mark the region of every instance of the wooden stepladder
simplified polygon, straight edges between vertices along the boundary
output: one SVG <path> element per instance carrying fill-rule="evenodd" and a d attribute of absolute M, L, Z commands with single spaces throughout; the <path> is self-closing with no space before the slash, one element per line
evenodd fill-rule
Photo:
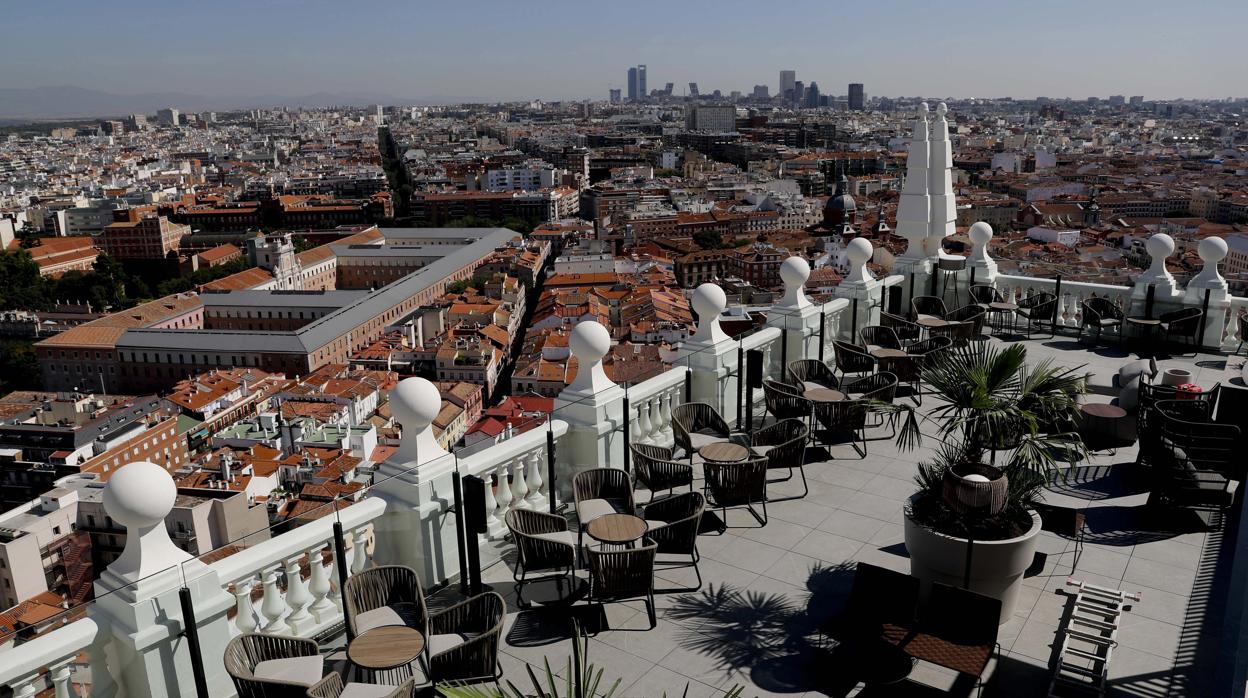
<path fill-rule="evenodd" d="M 1048 694 L 1052 698 L 1069 698 L 1079 696 L 1104 696 L 1112 652 L 1117 643 L 1119 620 L 1129 601 L 1140 602 L 1142 594 L 1107 588 L 1068 578 L 1066 584 L 1075 589 L 1074 601 L 1061 634 L 1061 643 Z"/>

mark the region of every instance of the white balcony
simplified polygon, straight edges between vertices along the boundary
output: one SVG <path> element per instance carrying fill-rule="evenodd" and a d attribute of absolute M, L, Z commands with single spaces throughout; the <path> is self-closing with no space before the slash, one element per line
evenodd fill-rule
<path fill-rule="evenodd" d="M 0 684 L 15 695 L 194 696 L 192 665 L 178 592 L 189 589 L 210 695 L 234 695 L 221 659 L 225 642 L 244 631 L 316 638 L 332 659 L 343 648 L 339 571 L 355 574 L 373 564 L 405 564 L 417 570 L 436 608 L 457 597 L 460 565 L 452 480 L 455 473 L 486 479 L 487 532 L 478 536 L 487 581 L 510 604 L 500 661 L 505 676 L 525 686 L 523 663 L 566 662 L 568 607 L 521 609 L 515 603 L 512 548 L 502 519 L 511 508 L 551 509 L 567 500 L 572 474 L 591 467 L 625 467 L 626 442 L 672 445 L 672 409 L 690 399 L 711 403 L 733 426 L 766 423 L 761 392 L 744 387 L 742 359 L 751 349 L 763 351 L 763 377 L 782 378 L 788 360 L 834 357 L 833 339 L 850 339 L 893 303 L 907 306 L 911 288 L 931 288 L 930 276 L 851 281 L 827 304 L 810 303 L 799 290 L 804 277 L 799 267 L 785 272 L 789 293 L 769 314 L 769 326 L 734 340 L 717 328 L 723 297 L 708 289 L 694 297 L 700 329 L 669 368 L 625 387 L 592 375 L 570 387 L 545 425 L 470 454 L 445 453 L 431 437 L 430 395 L 405 385 L 390 398 L 405 430 L 403 445 L 364 500 L 325 512 L 321 518 L 213 561 L 190 560 L 164 544 L 159 486 L 113 479 L 112 515 L 130 531 L 127 552 L 97 583 L 97 597 L 79 620 L 41 628 L 33 638 L 0 643 Z M 809 449 L 805 468 L 810 490 L 805 497 L 769 504 L 770 522 L 761 528 L 739 511 L 729 511 L 726 534 L 700 536 L 702 590 L 657 594 L 658 624 L 650 631 L 640 603 L 610 604 L 603 614 L 581 602 L 570 607 L 594 625 L 589 658 L 630 696 L 670 694 L 716 695 L 737 683 L 753 694 L 834 695 L 853 672 L 827 661 L 817 628 L 843 606 L 857 561 L 909 572 L 902 530 L 904 502 L 914 490 L 915 462 L 930 456 L 935 446 L 930 437 L 917 451 L 901 451 L 889 440 L 871 441 L 864 459 L 845 446 Z M 1245 695 L 1243 616 L 1248 577 L 1238 502 L 1212 530 L 1178 529 L 1150 520 L 1132 446 L 1081 463 L 1048 492 L 1048 500 L 1086 515 L 1085 540 L 1045 531 L 1013 615 L 1001 626 L 990 691 L 1009 696 L 1045 695 L 1055 639 L 1066 607 L 1065 579 L 1073 577 L 1145 594 L 1123 618 L 1109 677 L 1119 695 Z M 1204 387 L 1230 379 L 1239 361 L 1222 353 L 1240 344 L 1236 318 L 1248 302 L 1195 285 L 1180 290 L 1146 274 L 1134 289 L 996 275 L 980 265 L 975 283 L 991 283 L 1012 301 L 1042 292 L 1060 293 L 1050 338 L 1031 340 L 1005 333 L 989 342 L 1027 344 L 1031 363 L 1047 357 L 1067 366 L 1083 365 L 1101 394 L 1113 391 L 1113 378 L 1130 353 L 1113 342 L 1078 344 L 1083 299 L 1111 297 L 1131 314 L 1142 313 L 1152 283 L 1154 312 L 1188 306 L 1207 311 L 1195 355 L 1161 356 L 1160 368 L 1187 368 Z M 920 664 L 908 679 L 916 696 L 920 684 L 965 695 L 969 684 L 948 672 Z M 587 377 L 601 358 L 600 346 L 589 340 L 573 348 Z M 676 587 L 692 583 L 689 570 L 659 570 L 655 586 Z M 768 486 L 775 499 L 801 494 L 800 478 Z M 335 553 L 334 522 L 342 524 L 346 558 Z"/>

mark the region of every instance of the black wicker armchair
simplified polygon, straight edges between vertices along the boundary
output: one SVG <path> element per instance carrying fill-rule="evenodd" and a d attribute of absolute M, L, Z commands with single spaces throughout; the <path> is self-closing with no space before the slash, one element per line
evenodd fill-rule
<path fill-rule="evenodd" d="M 1048 323 L 1051 337 L 1053 333 L 1057 310 L 1057 296 L 1048 292 L 1042 292 L 1037 294 L 1020 299 L 1018 303 L 1017 317 L 1025 321 L 1025 332 L 1029 339 L 1037 328 Z"/>
<path fill-rule="evenodd" d="M 921 383 L 923 371 L 939 353 L 948 349 L 953 343 L 950 338 L 937 336 L 914 343 L 907 348 L 907 355 L 903 357 L 882 357 L 878 359 L 879 372 L 888 372 L 896 376 L 899 385 L 903 384 L 908 387 L 911 400 L 918 404 L 922 405 L 922 392 Z"/>
<path fill-rule="evenodd" d="M 814 359 L 799 359 L 789 363 L 787 370 L 790 384 L 800 387 L 804 390 L 819 387 L 837 389 L 840 383 L 833 370 L 825 362 Z"/>
<path fill-rule="evenodd" d="M 843 382 L 847 374 L 868 374 L 874 372 L 878 361 L 862 347 L 851 343 L 834 339 L 835 367 L 841 374 L 840 378 Z"/>
<path fill-rule="evenodd" d="M 865 430 L 867 425 L 868 403 L 863 400 L 844 400 L 835 402 L 816 403 L 814 414 L 819 432 L 817 436 L 822 444 L 828 445 L 849 443 L 862 459 L 867 455 Z"/>
<path fill-rule="evenodd" d="M 430 633 L 428 637 L 430 678 L 434 683 L 447 682 L 467 683 L 495 681 L 502 675 L 498 659 L 499 643 L 506 613 L 506 605 L 499 593 L 487 592 L 470 598 L 433 615 L 429 623 Z"/>
<path fill-rule="evenodd" d="M 1105 297 L 1094 297 L 1082 301 L 1082 314 L 1078 338 L 1082 339 L 1085 329 L 1094 329 L 1096 341 L 1100 339 L 1103 332 L 1108 329 L 1116 330 L 1120 342 L 1123 337 L 1123 323 L 1125 319 L 1125 313 L 1115 302 Z"/>
<path fill-rule="evenodd" d="M 881 312 L 881 325 L 892 329 L 900 341 L 905 345 L 919 341 L 922 336 L 922 326 L 908 320 L 902 316 L 886 312 Z"/>
<path fill-rule="evenodd" d="M 986 316 L 986 311 L 978 305 L 973 304 L 958 308 L 948 313 L 945 319 L 951 322 L 967 323 L 971 324 L 973 328 L 972 333 L 976 336 L 982 335 L 984 320 Z"/>
<path fill-rule="evenodd" d="M 315 641 L 296 637 L 253 633 L 247 633 L 234 638 L 226 646 L 223 658 L 225 667 L 240 698 L 304 698 L 311 686 L 322 678 L 324 660 Z"/>
<path fill-rule="evenodd" d="M 555 577 L 557 586 L 561 584 L 560 578 L 572 576 L 576 565 L 578 545 L 577 536 L 568 529 L 568 522 L 564 517 L 534 510 L 513 508 L 506 513 L 505 522 L 517 547 L 517 559 L 513 574 L 518 599 L 530 573 L 554 570 L 560 573 Z"/>
<path fill-rule="evenodd" d="M 406 566 L 389 565 L 370 568 L 348 578 L 343 590 L 343 599 L 346 623 L 355 636 L 375 627 L 394 625 L 403 625 L 417 630 L 428 636 L 428 613 L 422 588 L 419 578 L 414 570 Z"/>
<path fill-rule="evenodd" d="M 892 328 L 878 325 L 863 326 L 859 331 L 860 345 L 866 348 L 869 354 L 877 349 L 889 349 L 902 350 L 903 346 L 900 339 Z"/>
<path fill-rule="evenodd" d="M 916 321 L 926 319 L 944 319 L 948 311 L 942 298 L 934 296 L 916 296 L 911 301 L 912 315 Z"/>
<path fill-rule="evenodd" d="M 808 495 L 808 485 L 804 471 L 806 446 L 809 440 L 810 428 L 800 419 L 784 419 L 751 433 L 751 451 L 766 458 L 768 471 L 783 470 L 787 471 L 787 476 L 780 478 L 772 478 L 767 482 L 783 482 L 791 479 L 795 467 L 802 478 L 803 493 L 786 499 L 796 499 Z M 782 501 L 777 498 L 770 501 Z"/>
<path fill-rule="evenodd" d="M 893 404 L 899 383 L 898 377 L 890 372 L 883 371 L 854 381 L 845 386 L 844 391 L 851 399 L 862 400 L 878 403 Z M 889 439 L 896 436 L 897 414 L 888 415 L 869 411 L 866 424 L 867 428 L 879 427 L 887 423 L 892 429 Z"/>
<path fill-rule="evenodd" d="M 769 379 L 763 381 L 764 398 L 767 410 L 775 420 L 796 419 L 809 422 L 812 408 L 809 400 L 802 396 L 802 389 L 796 386 Z"/>
<path fill-rule="evenodd" d="M 416 679 L 411 677 L 398 686 L 385 686 L 370 684 L 349 683 L 345 684 L 340 673 L 332 672 L 307 690 L 306 694 L 307 698 L 339 698 L 345 694 L 349 696 L 374 696 L 378 698 L 416 698 Z"/>
<path fill-rule="evenodd" d="M 592 468 L 577 473 L 573 478 L 573 493 L 579 526 L 578 541 L 578 548 L 582 547 L 585 528 L 590 521 L 601 516 L 616 513 L 636 514 L 636 507 L 633 491 L 633 483 L 629 473 L 619 468 Z"/>
<path fill-rule="evenodd" d="M 675 460 L 674 449 L 652 444 L 634 443 L 630 445 L 633 469 L 637 484 L 645 486 L 647 492 L 634 491 L 634 500 L 644 506 L 658 497 L 660 492 L 665 491 L 669 496 L 675 488 L 688 486 L 692 492 L 693 476 L 693 469 L 689 464 Z"/>
<path fill-rule="evenodd" d="M 765 526 L 768 520 L 767 509 L 767 483 L 768 459 L 763 456 L 732 463 L 707 462 L 705 466 L 705 477 L 706 497 L 708 506 L 720 509 L 722 520 L 727 523 L 727 508 L 745 507 L 760 524 Z M 753 506 L 757 504 L 761 506 L 761 514 Z"/>
<path fill-rule="evenodd" d="M 1166 339 L 1172 342 L 1182 340 L 1194 347 L 1198 344 L 1198 336 L 1203 315 L 1203 311 L 1198 308 L 1184 308 L 1164 313 L 1158 317 L 1161 323 L 1160 328 Z"/>
<path fill-rule="evenodd" d="M 689 556 L 691 561 L 686 565 L 661 561 L 665 568 L 689 566 L 694 570 L 697 585 L 679 591 L 693 591 L 701 587 L 702 582 L 698 565 L 700 558 L 697 548 L 697 539 L 705 506 L 705 498 L 701 493 L 689 492 L 678 494 L 655 503 L 645 509 L 644 515 L 649 527 L 646 537 L 655 542 L 658 554 Z"/>
<path fill-rule="evenodd" d="M 635 599 L 642 599 L 646 605 L 651 629 L 657 625 L 654 597 L 654 577 L 655 559 L 658 547 L 657 543 L 647 535 L 640 546 L 632 548 L 617 548 L 613 546 L 595 546 L 587 549 L 589 569 L 589 602 L 601 604 L 608 602 Z"/>
<path fill-rule="evenodd" d="M 718 441 L 733 440 L 744 443 L 745 439 L 744 435 L 732 431 L 725 419 L 710 404 L 701 402 L 688 402 L 672 408 L 672 421 L 674 440 L 677 446 L 683 450 L 691 463 L 694 456 L 701 447 Z"/>

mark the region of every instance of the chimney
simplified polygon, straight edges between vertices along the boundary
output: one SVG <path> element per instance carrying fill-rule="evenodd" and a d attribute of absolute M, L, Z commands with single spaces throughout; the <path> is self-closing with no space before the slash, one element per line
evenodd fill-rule
<path fill-rule="evenodd" d="M 220 456 L 220 478 L 224 481 L 231 481 L 233 477 L 232 468 L 232 462 L 233 458 L 231 452 L 227 451 Z"/>

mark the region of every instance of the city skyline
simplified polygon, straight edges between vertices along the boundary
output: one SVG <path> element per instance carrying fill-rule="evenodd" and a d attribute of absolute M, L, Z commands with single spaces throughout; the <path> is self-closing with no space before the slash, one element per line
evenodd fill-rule
<path fill-rule="evenodd" d="M 868 95 L 904 96 L 1054 98 L 1141 94 L 1153 99 L 1221 99 L 1245 91 L 1236 73 L 1235 28 L 1248 19 L 1248 5 L 1225 2 L 1196 2 L 1184 11 L 1220 18 L 1200 25 L 1173 24 L 1173 5 L 1159 2 L 1082 4 L 1059 2 L 1002 12 L 985 3 L 964 4 L 956 12 L 899 2 L 858 6 L 791 5 L 771 22 L 741 21 L 753 5 L 732 2 L 712 14 L 699 7 L 663 5 L 664 22 L 653 22 L 645 4 L 598 8 L 593 19 L 560 11 L 560 21 L 550 25 L 525 9 L 490 2 L 473 8 L 493 21 L 467 23 L 464 11 L 452 6 L 409 7 L 382 1 L 345 13 L 329 3 L 244 5 L 234 2 L 181 8 L 175 13 L 146 0 L 128 3 L 128 14 L 94 6 L 75 8 L 77 20 L 53 32 L 44 31 L 66 9 L 59 2 L 28 7 L 10 17 L 11 38 L 0 50 L 0 60 L 18 69 L 0 79 L 0 88 L 83 87 L 115 94 L 180 93 L 223 102 L 283 100 L 302 95 L 342 96 L 351 103 L 364 100 L 449 102 L 465 100 L 605 99 L 610 88 L 626 88 L 624 71 L 628 65 L 648 65 L 648 85 L 699 83 L 702 93 L 741 91 L 766 83 L 776 95 L 778 71 L 791 68 L 804 83 L 819 82 L 826 93 L 842 94 L 848 82 L 866 83 Z M 514 51 L 513 41 L 522 38 L 531 46 L 554 40 L 567 60 L 551 62 L 548 51 Z M 122 31 L 143 39 L 92 50 L 94 37 Z"/>

